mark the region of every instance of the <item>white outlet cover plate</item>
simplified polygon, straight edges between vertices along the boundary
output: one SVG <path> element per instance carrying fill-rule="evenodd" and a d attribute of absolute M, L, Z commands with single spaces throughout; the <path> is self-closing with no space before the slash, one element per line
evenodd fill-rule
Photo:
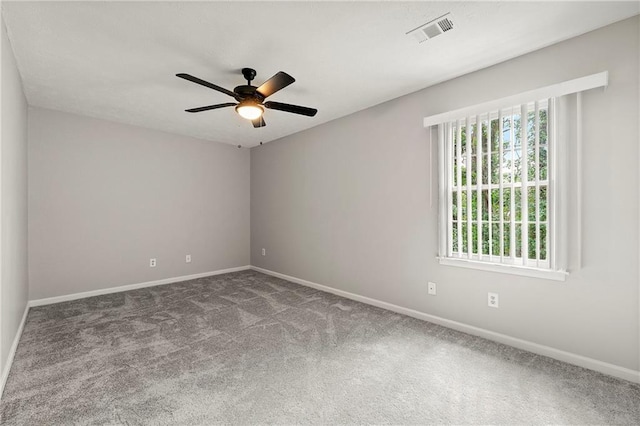
<path fill-rule="evenodd" d="M 489 307 L 498 308 L 499 306 L 499 295 L 496 293 L 488 293 L 488 305 Z"/>
<path fill-rule="evenodd" d="M 436 283 L 430 282 L 428 282 L 428 294 L 432 295 L 436 295 L 436 289 L 437 291 Z"/>

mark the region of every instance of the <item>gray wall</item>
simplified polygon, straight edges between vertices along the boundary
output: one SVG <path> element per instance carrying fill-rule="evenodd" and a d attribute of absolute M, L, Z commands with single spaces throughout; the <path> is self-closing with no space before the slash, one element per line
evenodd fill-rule
<path fill-rule="evenodd" d="M 639 369 L 638 168 L 639 21 L 636 17 L 357 113 L 251 150 L 251 261 L 252 265 L 595 359 L 635 370 Z M 572 228 L 570 249 L 573 270 L 566 283 L 444 266 L 437 264 L 437 164 L 436 149 L 431 163 L 428 131 L 421 126 L 423 117 L 602 71 L 610 71 L 610 86 L 584 93 L 584 133 L 583 268 L 575 269 L 576 233 Z M 487 308 L 488 291 L 500 293 L 500 309 Z M 438 283 L 438 296 L 427 296 L 427 280 Z M 575 181 L 567 192 L 575 199 Z M 267 248 L 267 256 L 261 256 L 260 248 Z"/>
<path fill-rule="evenodd" d="M 1 241 L 0 250 L 0 372 L 4 371 L 8 354 L 19 327 L 27 302 L 28 275 L 27 270 L 27 104 L 23 92 L 21 80 L 6 32 L 4 22 L 1 18 L 1 104 L 0 175 L 0 237 Z"/>
<path fill-rule="evenodd" d="M 211 142 L 39 108 L 29 108 L 29 299 L 36 299 L 249 265 L 249 150 Z M 149 260 L 157 257 L 158 266 L 150 269 Z M 192 254 L 192 264 L 185 263 L 185 254 Z"/>

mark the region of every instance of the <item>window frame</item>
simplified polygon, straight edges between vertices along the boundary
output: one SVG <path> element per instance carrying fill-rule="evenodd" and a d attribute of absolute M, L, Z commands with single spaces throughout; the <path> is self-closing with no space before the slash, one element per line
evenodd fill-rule
<path fill-rule="evenodd" d="M 555 98 L 525 102 L 520 105 L 504 106 L 481 113 L 458 118 L 439 124 L 438 128 L 439 150 L 441 154 L 440 179 L 444 185 L 440 192 L 441 215 L 440 222 L 440 244 L 439 263 L 445 265 L 462 267 L 563 281 L 567 275 L 565 271 L 556 267 L 556 222 L 557 217 L 555 197 L 557 190 L 556 164 L 558 160 L 556 150 L 557 140 Z M 532 112 L 538 113 L 543 109 L 547 109 L 547 179 L 537 182 L 538 187 L 547 186 L 547 225 L 546 259 L 542 260 L 523 257 L 516 257 L 515 246 L 513 255 L 505 256 L 503 252 L 499 255 L 478 253 L 464 253 L 459 245 L 458 252 L 453 252 L 453 224 L 454 192 L 463 191 L 462 181 L 456 180 L 459 185 L 454 185 L 455 151 L 461 147 L 455 145 L 460 135 L 456 136 L 452 133 L 463 127 L 475 126 L 477 133 L 478 123 L 487 123 L 489 130 L 493 120 L 498 119 L 501 130 L 503 117 L 517 115 L 518 108 L 521 117 Z M 467 183 L 466 191 L 479 192 L 497 190 L 502 192 L 517 188 L 536 188 L 536 181 L 507 182 L 509 188 L 505 187 L 501 176 L 498 184 L 493 183 L 490 176 L 486 184 L 481 181 L 474 184 Z M 482 159 L 487 155 L 487 161 L 491 164 L 490 152 L 477 151 L 483 146 L 484 141 L 476 141 L 475 153 L 467 153 L 467 158 L 477 157 L 479 152 Z M 529 226 L 528 221 L 522 215 L 519 223 L 514 219 L 509 225 Z M 471 225 L 479 223 L 484 226 L 484 220 L 476 217 Z M 481 230 L 478 236 L 478 245 L 483 241 Z M 513 230 L 510 234 L 513 243 L 516 234 Z M 462 218 L 458 218 L 459 232 L 461 228 Z M 494 225 L 489 218 L 487 222 L 488 227 Z M 521 128 L 521 136 L 526 132 L 526 128 Z M 536 226 L 541 222 L 536 214 Z M 527 144 L 526 140 L 521 139 L 520 144 Z M 538 151 L 540 146 L 537 140 L 536 144 Z M 457 180 L 462 176 L 459 170 Z M 467 215 L 474 214 L 467 209 Z M 515 150 L 516 146 L 512 145 L 510 149 Z"/>

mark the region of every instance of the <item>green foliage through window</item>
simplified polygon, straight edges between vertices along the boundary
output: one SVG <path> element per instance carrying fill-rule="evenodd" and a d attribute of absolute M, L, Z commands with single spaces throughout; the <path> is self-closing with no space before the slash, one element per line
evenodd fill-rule
<path fill-rule="evenodd" d="M 547 101 L 526 105 L 524 114 L 520 106 L 490 114 L 458 120 L 450 123 L 449 141 L 452 153 L 450 167 L 452 185 L 451 189 L 450 250 L 459 257 L 486 258 L 523 258 L 545 262 L 548 258 L 549 147 L 549 125 Z"/>

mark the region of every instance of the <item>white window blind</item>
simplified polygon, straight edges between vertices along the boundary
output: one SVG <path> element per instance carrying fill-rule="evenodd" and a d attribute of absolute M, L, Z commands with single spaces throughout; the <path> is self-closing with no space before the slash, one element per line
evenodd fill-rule
<path fill-rule="evenodd" d="M 566 276 L 567 256 L 566 169 L 567 145 L 568 134 L 581 138 L 581 96 L 577 96 L 575 131 L 567 131 L 567 112 L 559 113 L 567 103 L 570 94 L 607 85 L 608 74 L 604 72 L 477 105 L 424 118 L 425 127 L 438 124 L 440 233 L 439 256 L 441 264 L 470 267 L 561 280 Z M 578 157 L 576 183 L 578 202 L 580 198 L 581 165 Z M 576 150 L 579 156 L 581 147 L 578 139 Z M 580 213 L 575 223 L 580 226 Z"/>
<path fill-rule="evenodd" d="M 442 124 L 447 145 L 445 158 L 447 174 L 447 228 L 446 257 L 461 258 L 490 262 L 495 262 L 549 269 L 550 265 L 548 228 L 549 224 L 549 167 L 550 133 L 549 106 L 554 101 L 545 99 L 500 110 L 487 112 Z"/>

